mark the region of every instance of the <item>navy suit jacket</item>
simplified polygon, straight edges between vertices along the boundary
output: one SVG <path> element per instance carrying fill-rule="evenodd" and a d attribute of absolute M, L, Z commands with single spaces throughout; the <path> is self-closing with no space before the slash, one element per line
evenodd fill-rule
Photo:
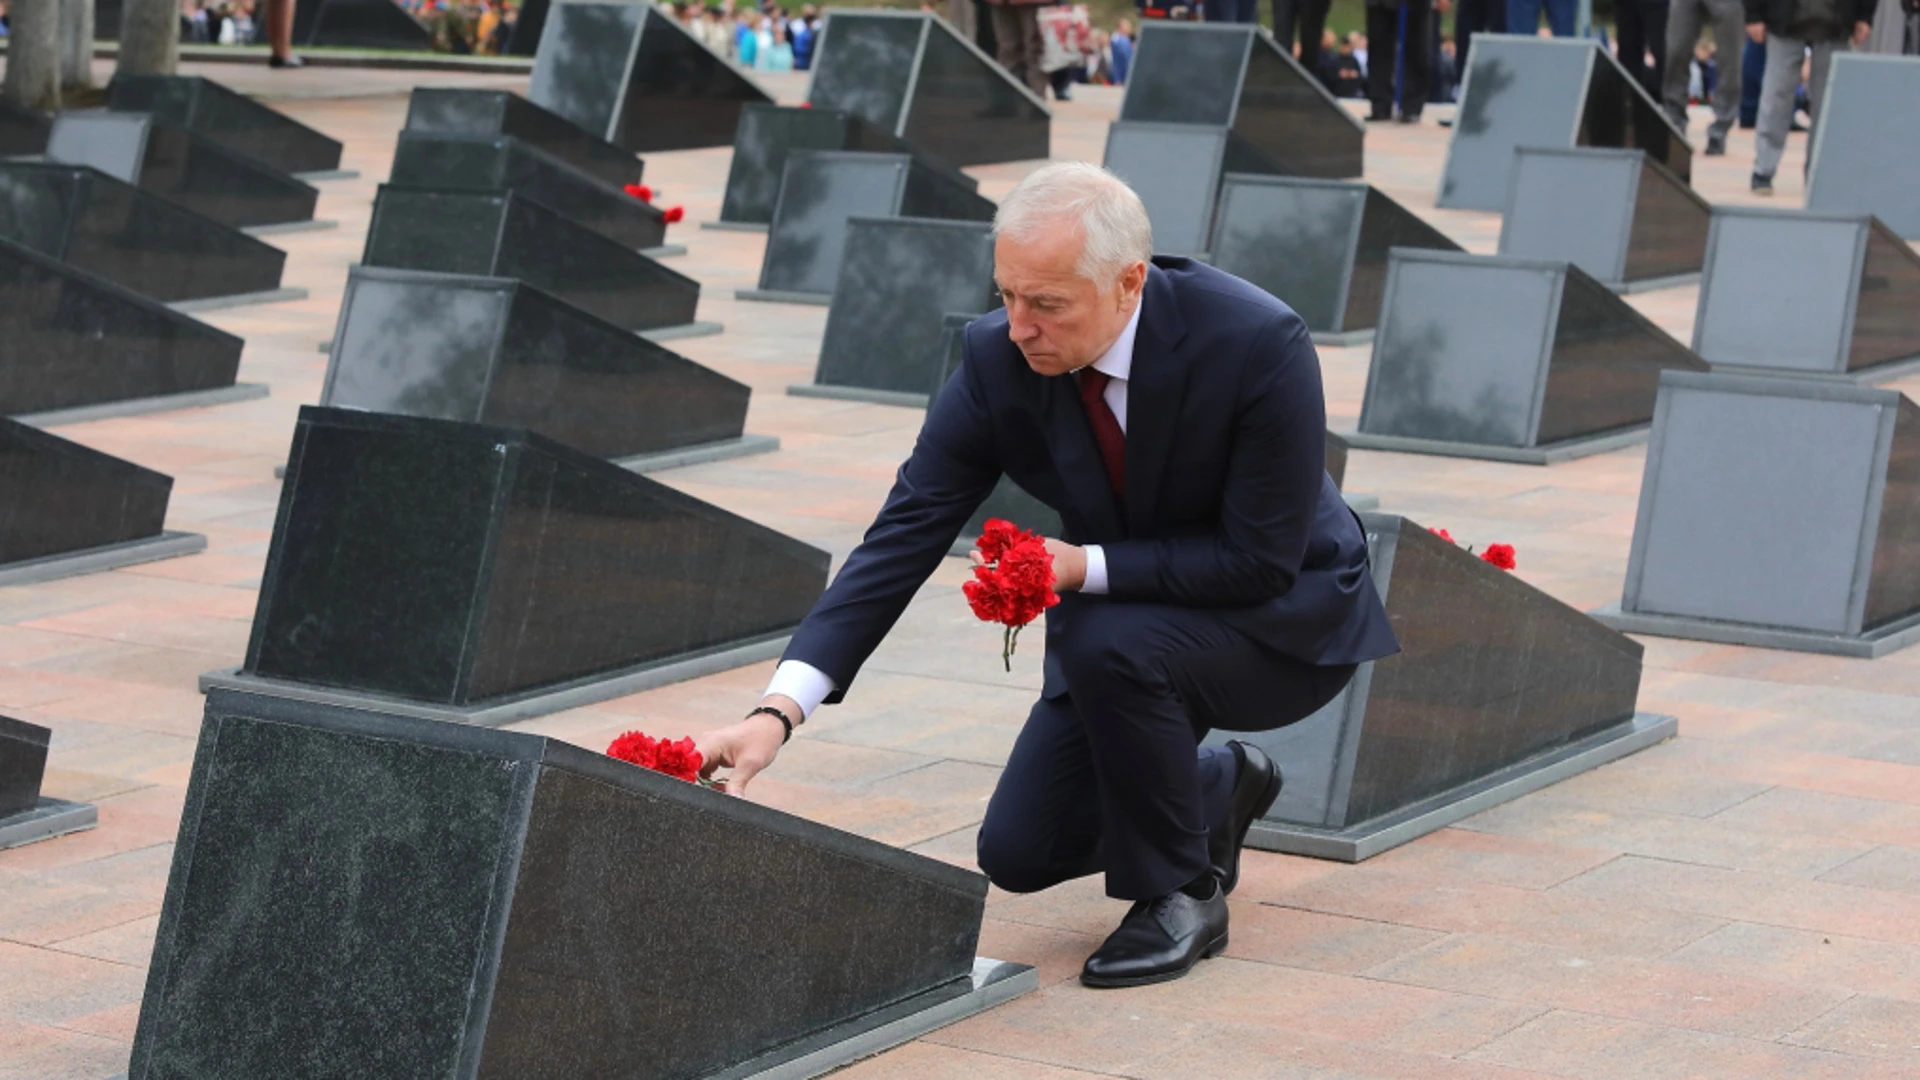
<path fill-rule="evenodd" d="M 1365 535 L 1325 470 L 1325 411 L 1318 359 L 1304 320 L 1279 300 L 1240 279 L 1188 259 L 1157 257 L 1149 268 L 1128 383 L 1125 505 L 1113 495 L 1073 377 L 1037 375 L 1009 338 L 1004 308 L 966 328 L 963 362 L 938 396 L 879 516 L 793 638 L 783 658 L 806 662 L 834 680 L 837 702 L 1003 473 L 1061 514 L 1068 543 L 1103 545 L 1111 601 L 1205 608 L 1279 654 L 1316 665 L 1345 665 L 1387 656 L 1399 650 L 1368 570 Z"/>

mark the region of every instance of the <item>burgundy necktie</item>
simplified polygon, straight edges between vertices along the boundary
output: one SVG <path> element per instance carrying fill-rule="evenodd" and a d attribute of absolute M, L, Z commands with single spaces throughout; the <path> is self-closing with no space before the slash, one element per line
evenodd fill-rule
<path fill-rule="evenodd" d="M 1113 492 L 1124 499 L 1125 493 L 1125 433 L 1105 399 L 1103 392 L 1113 377 L 1088 366 L 1078 372 L 1080 396 L 1104 463 Z"/>

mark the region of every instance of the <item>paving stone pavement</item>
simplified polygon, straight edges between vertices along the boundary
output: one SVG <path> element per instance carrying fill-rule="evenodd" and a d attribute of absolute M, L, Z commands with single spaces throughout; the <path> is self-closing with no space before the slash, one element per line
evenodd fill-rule
<path fill-rule="evenodd" d="M 981 951 L 1040 967 L 1042 991 L 845 1071 L 850 1080 L 1131 1077 L 1383 1080 L 1914 1077 L 1920 1065 L 1920 647 L 1873 662 L 1649 639 L 1641 707 L 1680 716 L 1681 737 L 1355 866 L 1250 852 L 1233 902 L 1233 948 L 1183 981 L 1130 992 L 1088 992 L 1074 980 L 1080 962 L 1124 911 L 1090 880 L 1034 896 L 992 895 Z M 308 299 L 205 316 L 248 340 L 241 378 L 271 384 L 267 400 L 64 427 L 62 434 L 177 477 L 169 527 L 207 533 L 208 553 L 76 579 L 0 590 L 0 710 L 55 729 L 47 794 L 99 804 L 98 830 L 0 854 L 0 1076 L 25 1080 L 98 1080 L 124 1069 L 199 720 L 195 675 L 241 658 L 279 494 L 271 469 L 284 458 L 297 406 L 317 399 L 348 263 L 355 261 L 411 84 L 525 87 L 514 77 L 200 65 L 197 71 L 271 97 L 290 114 L 344 141 L 355 180 L 325 182 L 318 212 L 340 228 L 275 237 Z M 851 699 L 810 722 L 752 793 L 772 806 L 968 865 L 974 828 L 1040 676 L 1038 636 L 1003 675 L 996 635 L 974 622 L 957 596 L 962 564 L 948 559 L 869 667 Z M 724 149 L 649 155 L 645 178 L 689 214 L 671 238 L 691 249 L 672 264 L 704 283 L 700 318 L 724 322 L 727 332 L 675 347 L 754 388 L 749 430 L 780 435 L 781 452 L 661 473 L 667 483 L 845 556 L 878 506 L 921 418 L 915 410 L 786 396 L 786 385 L 810 379 L 826 309 L 735 301 L 732 290 L 755 285 L 763 237 L 693 227 L 716 216 L 729 156 Z M 1515 543 L 1522 577 L 1583 608 L 1618 600 L 1645 451 L 1629 449 L 1549 468 L 1355 451 L 1348 485 L 1471 543 Z M 754 701 L 772 666 L 761 664 L 518 725 L 596 748 L 629 726 L 676 736 L 729 722 Z M 1368 127 L 1368 178 L 1480 253 L 1497 244 L 1496 215 L 1432 209 L 1448 133 L 1430 125 Z M 1094 88 L 1056 109 L 1054 156 L 1098 159 L 1119 94 Z M 1365 347 L 1322 350 L 1333 427 L 1355 424 L 1369 356 Z M 1728 157 L 1696 160 L 1696 186 L 1714 202 L 1745 203 L 1752 135 L 1736 131 Z M 1632 298 L 1650 318 L 1686 341 L 1696 292 L 1682 287 Z M 977 168 L 984 194 L 1001 197 L 1031 165 Z M 1797 135 L 1773 205 L 1799 206 Z M 805 92 L 799 76 L 767 80 L 789 102 Z"/>

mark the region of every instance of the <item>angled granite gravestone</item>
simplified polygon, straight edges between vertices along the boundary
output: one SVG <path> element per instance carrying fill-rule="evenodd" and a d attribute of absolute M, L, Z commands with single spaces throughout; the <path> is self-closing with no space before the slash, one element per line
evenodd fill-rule
<path fill-rule="evenodd" d="M 91 111 L 62 113 L 54 119 L 46 154 L 55 161 L 92 166 L 111 176 L 136 185 L 215 220 L 237 228 L 313 221 L 318 192 L 314 187 L 272 167 L 236 153 L 186 129 L 145 113 Z"/>
<path fill-rule="evenodd" d="M 51 738 L 50 729 L 0 715 L 0 850 L 91 828 L 98 824 L 95 806 L 42 796 L 41 791 Z"/>
<path fill-rule="evenodd" d="M 1049 158 L 1051 114 L 1044 101 L 944 20 L 928 13 L 866 8 L 834 8 L 828 11 L 815 50 L 807 103 L 816 109 L 844 110 L 956 167 Z"/>
<path fill-rule="evenodd" d="M 1215 209 L 1226 174 L 1277 174 L 1281 171 L 1269 156 L 1224 126 L 1122 121 L 1110 125 L 1103 158 L 1104 166 L 1130 185 L 1143 201 L 1153 227 L 1154 251 L 1163 254 L 1210 258 L 1207 245 L 1213 236 Z"/>
<path fill-rule="evenodd" d="M 433 34 L 428 28 L 393 0 L 296 0 L 292 40 L 300 45 L 407 51 L 427 51 L 433 47 Z"/>
<path fill-rule="evenodd" d="M 763 259 L 758 290 L 739 290 L 738 298 L 825 304 L 831 300 L 841 269 L 849 219 L 854 216 L 936 218 L 957 221 L 991 222 L 996 206 L 950 174 L 907 155 L 822 151 L 795 151 L 787 156 L 780 194 Z"/>
<path fill-rule="evenodd" d="M 777 439 L 743 435 L 750 388 L 534 287 L 506 278 L 359 267 L 351 269 L 321 400 L 322 405 L 531 429 L 568 446 L 642 470 L 776 449 Z"/>
<path fill-rule="evenodd" d="M 1403 650 L 1395 656 L 1362 665 L 1342 695 L 1305 720 L 1270 732 L 1214 733 L 1210 745 L 1233 737 L 1259 746 L 1278 763 L 1286 782 L 1278 800 L 1247 836 L 1249 846 L 1348 862 L 1360 861 L 1478 812 L 1674 736 L 1675 719 L 1636 711 L 1643 646 L 1403 517 L 1363 513 L 1374 578 Z"/>
<path fill-rule="evenodd" d="M 205 78 L 161 75 L 117 75 L 109 87 L 108 107 L 113 110 L 152 114 L 229 150 L 289 174 L 334 172 L 340 168 L 342 144 L 258 101 Z"/>
<path fill-rule="evenodd" d="M 0 160 L 0 236 L 162 302 L 269 295 L 291 299 L 293 292 L 279 290 L 286 253 L 236 229 L 90 167 L 49 162 Z"/>
<path fill-rule="evenodd" d="M 547 736 L 443 724 L 389 714 L 220 692 L 209 695 L 132 1052 L 129 1080 L 187 1076 L 350 1078 L 812 1077 L 1037 988 L 1032 968 L 976 958 L 988 884 L 980 874 L 630 765 Z M 747 925 L 763 936 L 744 960 L 737 934 Z"/>
<path fill-rule="evenodd" d="M 1697 281 L 1704 262 L 1712 210 L 1690 187 L 1638 149 L 1550 149 L 1519 146 L 1513 154 L 1512 178 L 1499 241 L 1499 255 L 1570 262 L 1619 293 L 1631 293 Z"/>
<path fill-rule="evenodd" d="M 507 135 L 615 186 L 641 182 L 645 164 L 635 155 L 582 128 L 565 118 L 509 91 L 415 88 L 410 98 L 405 129 L 418 132 L 484 136 Z"/>
<path fill-rule="evenodd" d="M 1447 154 L 1437 206 L 1501 211 L 1510 187 L 1513 151 L 1520 146 L 1553 148 L 1590 147 L 1639 148 L 1683 182 L 1690 182 L 1692 152 L 1683 132 L 1673 126 L 1663 110 L 1608 52 L 1591 39 L 1545 38 L 1499 34 L 1476 34 L 1461 87 L 1460 103 Z"/>
<path fill-rule="evenodd" d="M 1901 393 L 1806 379 L 1672 373 L 1664 377 L 1644 475 L 1622 602 L 1594 615 L 1625 632 L 1870 658 L 1920 641 L 1920 407 Z"/>
<path fill-rule="evenodd" d="M 0 416 L 11 416 L 43 426 L 85 418 L 185 407 L 264 396 L 266 387 L 235 382 L 243 340 L 89 273 L 0 237 L 0 343 Z"/>
<path fill-rule="evenodd" d="M 438 191 L 382 185 L 378 192 L 362 258 L 364 265 L 519 279 L 629 331 L 661 331 L 663 336 L 686 336 L 719 330 L 717 324 L 695 324 L 699 283 L 519 192 Z"/>
<path fill-rule="evenodd" d="M 1265 30 L 1252 24 L 1210 24 L 1150 20 L 1142 22 L 1119 116 L 1120 121 L 1184 124 L 1228 128 L 1274 161 L 1282 174 L 1325 178 L 1356 178 L 1362 175 L 1364 124 L 1350 113 Z"/>
<path fill-rule="evenodd" d="M 828 554 L 588 454 L 521 429 L 305 406 L 296 427 L 246 660 L 241 670 L 202 676 L 201 687 L 232 686 L 283 696 L 347 703 L 417 716 L 493 726 L 775 656 L 825 586 Z"/>
<path fill-rule="evenodd" d="M 1920 188 L 1905 180 L 1920 171 L 1920 147 L 1913 138 L 1912 119 L 1920 113 L 1920 57 L 1847 52 L 1835 54 L 1816 127 L 1818 135 L 1812 147 L 1806 206 L 1812 212 L 1843 214 L 1871 214 L 1908 241 L 1920 240 Z"/>
<path fill-rule="evenodd" d="M 1747 368 L 1785 374 L 1850 378 L 1867 381 L 1900 375 L 1920 356 L 1920 254 L 1873 217 L 1723 208 L 1714 212 L 1695 321 L 1693 348 L 1717 368 Z M 1781 259 L 1803 269 L 1798 274 L 1779 275 Z"/>
<path fill-rule="evenodd" d="M 1645 441 L 1662 370 L 1705 370 L 1706 363 L 1580 269 L 1564 263 L 1397 248 L 1391 254 L 1379 328 L 1357 432 L 1344 435 L 1353 447 L 1479 458 L 1529 464 L 1551 464 Z"/>
<path fill-rule="evenodd" d="M 547 7 L 528 96 L 531 101 L 629 151 L 642 153 L 729 145 L 743 104 L 772 102 L 772 98 L 754 82 L 692 36 L 666 12 L 650 3 L 600 0 L 554 0 Z"/>
<path fill-rule="evenodd" d="M 38 155 L 44 153 L 51 129 L 51 121 L 41 113 L 25 109 L 10 102 L 0 100 L 0 157 L 20 155 Z"/>
<path fill-rule="evenodd" d="M 198 552 L 206 548 L 205 536 L 165 530 L 164 524 L 173 478 L 0 416 L 0 586 L 17 585 L 94 572 Z"/>
<path fill-rule="evenodd" d="M 659 248 L 664 242 L 666 226 L 662 209 L 509 135 L 471 135 L 403 130 L 398 137 L 389 183 L 392 187 L 436 190 L 515 191 L 544 204 L 630 248 L 640 250 Z"/>
<path fill-rule="evenodd" d="M 983 312 L 999 306 L 993 276 L 993 246 L 989 223 L 912 218 L 855 218 L 848 218 L 844 264 L 831 303 L 813 383 L 790 386 L 790 394 L 923 406 L 947 358 L 942 346 L 942 317 L 950 312 Z"/>
<path fill-rule="evenodd" d="M 1361 344 L 1372 339 L 1387 276 L 1388 250 L 1396 246 L 1458 251 L 1460 246 L 1379 190 L 1365 183 L 1304 178 L 1230 174 L 1225 175 L 1209 247 L 1213 265 L 1251 282 L 1286 302 L 1307 321 L 1317 343 L 1337 345 Z"/>
<path fill-rule="evenodd" d="M 978 182 L 847 110 L 753 104 L 742 109 L 719 220 L 708 227 L 763 231 L 772 220 L 787 157 L 791 152 L 803 150 L 836 150 L 910 155 L 976 190 Z"/>

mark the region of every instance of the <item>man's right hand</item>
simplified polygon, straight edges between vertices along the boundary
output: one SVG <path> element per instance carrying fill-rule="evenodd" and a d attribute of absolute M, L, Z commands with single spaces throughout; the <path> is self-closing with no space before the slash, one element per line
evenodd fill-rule
<path fill-rule="evenodd" d="M 1749 38 L 1756 44 L 1763 44 L 1766 40 L 1766 30 L 1764 22 L 1754 22 L 1746 25 L 1746 31 Z"/>
<path fill-rule="evenodd" d="M 743 796 L 750 780 L 774 761 L 786 738 L 786 729 L 778 718 L 764 713 L 750 716 L 731 726 L 693 735 L 693 740 L 702 757 L 701 776 L 710 778 L 715 771 L 723 766 L 731 769 L 726 785 L 729 793 Z M 802 713 L 797 703 L 781 695 L 770 695 L 761 704 L 778 709 L 794 721 L 802 720 Z"/>

